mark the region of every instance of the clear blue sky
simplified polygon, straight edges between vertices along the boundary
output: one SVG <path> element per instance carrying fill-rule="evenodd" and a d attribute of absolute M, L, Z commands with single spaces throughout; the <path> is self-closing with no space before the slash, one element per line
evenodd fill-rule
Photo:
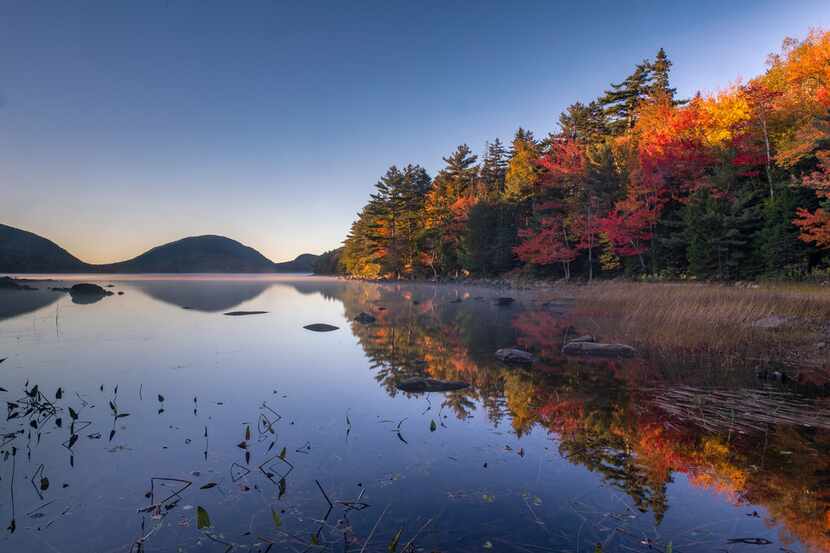
<path fill-rule="evenodd" d="M 213 233 L 236 238 L 277 261 L 338 246 L 377 179 L 390 164 L 421 163 L 434 175 L 445 155 L 465 141 L 478 152 L 493 136 L 508 140 L 519 125 L 543 135 L 554 129 L 558 113 L 572 101 L 593 99 L 612 81 L 620 81 L 636 63 L 665 47 L 674 63 L 673 82 L 682 95 L 715 90 L 762 72 L 767 54 L 778 49 L 784 36 L 803 37 L 810 27 L 830 27 L 830 6 L 827 1 L 563 2 L 424 2 L 152 1 L 0 1 L 0 222 L 46 235 L 90 263 L 120 260 L 182 236 Z"/>

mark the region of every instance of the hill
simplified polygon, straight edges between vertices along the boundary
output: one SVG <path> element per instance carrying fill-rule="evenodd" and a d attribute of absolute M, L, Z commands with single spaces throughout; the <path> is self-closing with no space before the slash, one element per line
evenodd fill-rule
<path fill-rule="evenodd" d="M 124 273 L 265 273 L 274 271 L 272 262 L 256 250 L 231 239 L 220 236 L 208 235 L 186 238 L 156 247 L 130 260 L 112 264 L 95 266 L 97 270 L 105 272 Z"/>
<path fill-rule="evenodd" d="M 190 237 L 155 247 L 134 258 L 117 263 L 94 265 L 83 262 L 52 242 L 35 234 L 5 225 L 0 225 L 0 273 L 248 273 L 311 272 L 317 256 L 305 253 L 288 262 L 274 263 L 255 249 L 226 237 L 214 235 Z"/>
<path fill-rule="evenodd" d="M 273 264 L 275 272 L 305 272 L 310 273 L 314 271 L 314 266 L 319 256 L 311 254 L 301 254 L 292 261 L 276 263 Z"/>
<path fill-rule="evenodd" d="M 89 266 L 53 242 L 36 234 L 5 225 L 0 224 L 0 273 L 45 273 L 58 272 L 63 273 L 86 272 Z"/>

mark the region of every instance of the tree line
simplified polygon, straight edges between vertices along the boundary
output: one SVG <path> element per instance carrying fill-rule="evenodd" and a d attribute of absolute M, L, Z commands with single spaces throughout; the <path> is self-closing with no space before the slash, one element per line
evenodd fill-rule
<path fill-rule="evenodd" d="M 316 271 L 366 278 L 430 278 L 497 275 L 513 271 L 547 277 L 592 279 L 601 276 L 646 276 L 672 278 L 736 279 L 801 277 L 828 270 L 830 243 L 830 32 L 813 31 L 803 40 L 786 39 L 779 54 L 770 55 L 765 73 L 717 93 L 680 99 L 669 81 L 672 63 L 663 48 L 593 101 L 572 103 L 559 117 L 557 130 L 542 138 L 520 127 L 508 145 L 496 138 L 478 155 L 465 143 L 443 159 L 444 167 L 432 178 L 421 165 L 391 166 L 378 183 L 354 222 L 342 247 L 320 257 Z"/>

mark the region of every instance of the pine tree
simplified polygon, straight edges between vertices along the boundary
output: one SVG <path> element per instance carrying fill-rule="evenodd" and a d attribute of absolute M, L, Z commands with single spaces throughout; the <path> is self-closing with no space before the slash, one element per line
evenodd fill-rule
<path fill-rule="evenodd" d="M 637 65 L 633 73 L 622 82 L 617 84 L 612 83 L 610 89 L 599 99 L 599 103 L 603 108 L 608 121 L 607 125 L 611 133 L 617 135 L 633 128 L 636 122 L 636 111 L 639 104 L 647 97 L 651 87 L 652 63 L 645 59 L 641 64 Z"/>
<path fill-rule="evenodd" d="M 423 212 L 426 196 L 430 186 L 431 180 L 425 169 L 418 165 L 409 164 L 404 169 L 399 189 L 395 191 L 395 208 L 397 212 L 396 218 L 398 223 L 397 234 L 399 240 L 402 265 L 401 269 L 403 273 L 412 274 L 416 271 L 418 254 L 418 239 L 423 226 Z"/>
<path fill-rule="evenodd" d="M 484 197 L 494 199 L 500 197 L 504 191 L 505 177 L 507 169 L 507 152 L 500 140 L 497 137 L 492 143 L 487 144 L 487 150 L 482 163 L 480 174 L 480 178 L 483 188 L 481 195 Z"/>
<path fill-rule="evenodd" d="M 781 277 L 802 272 L 805 266 L 805 261 L 811 252 L 812 248 L 799 239 L 800 229 L 792 223 L 795 216 L 797 207 L 806 204 L 805 191 L 782 188 L 774 197 L 770 197 L 764 202 L 763 211 L 763 221 L 758 234 L 756 249 L 760 257 L 759 261 L 765 274 L 774 277 Z"/>
<path fill-rule="evenodd" d="M 593 101 L 586 105 L 578 101 L 570 106 L 558 117 L 562 136 L 582 142 L 595 143 L 602 141 L 608 133 L 606 114 L 598 101 Z"/>
<path fill-rule="evenodd" d="M 503 273 L 514 267 L 513 247 L 516 245 L 517 229 L 515 222 L 516 209 L 514 204 L 497 201 L 477 203 L 470 211 L 467 225 L 462 244 L 462 267 L 475 275 L 489 275 Z"/>
<path fill-rule="evenodd" d="M 672 64 L 663 48 L 659 48 L 654 61 L 651 65 L 651 84 L 649 88 L 649 95 L 653 98 L 666 97 L 674 103 L 676 88 L 670 87 L 670 80 L 669 75 Z"/>

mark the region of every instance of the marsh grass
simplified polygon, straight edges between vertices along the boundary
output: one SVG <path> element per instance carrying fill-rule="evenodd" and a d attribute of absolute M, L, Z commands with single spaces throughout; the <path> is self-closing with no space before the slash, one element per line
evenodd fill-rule
<path fill-rule="evenodd" d="M 762 365 L 779 364 L 793 368 L 827 369 L 826 351 L 822 345 L 827 340 L 830 329 L 830 289 L 816 285 L 796 284 L 765 284 L 742 287 L 737 286 L 699 283 L 656 283 L 607 282 L 571 289 L 576 300 L 573 315 L 581 331 L 595 332 L 605 341 L 617 341 L 630 344 L 657 355 L 685 355 L 691 359 L 711 358 L 726 366 Z M 780 324 L 766 329 L 758 322 L 775 318 Z"/>

